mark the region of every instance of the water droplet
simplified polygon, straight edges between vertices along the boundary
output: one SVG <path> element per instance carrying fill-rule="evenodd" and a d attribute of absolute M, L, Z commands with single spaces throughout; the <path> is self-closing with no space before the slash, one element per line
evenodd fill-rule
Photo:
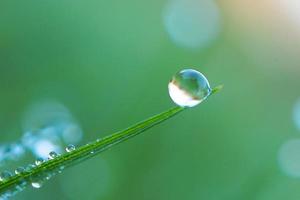
<path fill-rule="evenodd" d="M 36 180 L 31 182 L 32 187 L 37 189 L 42 187 L 43 183 L 44 182 L 40 180 Z"/>
<path fill-rule="evenodd" d="M 50 174 L 49 172 L 45 177 L 46 180 L 50 180 L 50 179 L 52 176 L 51 172 Z"/>
<path fill-rule="evenodd" d="M 92 150 L 92 151 L 89 152 L 92 154 L 96 153 Z"/>
<path fill-rule="evenodd" d="M 53 159 L 57 157 L 58 155 L 56 152 L 52 151 L 49 153 L 49 159 Z"/>
<path fill-rule="evenodd" d="M 10 178 L 12 175 L 9 171 L 3 171 L 2 173 L 1 171 L 0 177 L 0 181 L 4 181 Z"/>
<path fill-rule="evenodd" d="M 43 171 L 39 174 L 37 174 L 35 175 L 30 177 L 30 183 L 32 187 L 37 189 L 42 187 L 45 181 L 51 178 L 52 174 L 52 171 Z M 49 178 L 46 177 L 50 176 L 49 177 Z"/>
<path fill-rule="evenodd" d="M 40 165 L 45 161 L 41 158 L 37 158 L 35 162 L 36 166 Z"/>
<path fill-rule="evenodd" d="M 99 138 L 95 141 L 98 142 L 99 142 L 103 140 L 102 138 Z"/>
<path fill-rule="evenodd" d="M 69 152 L 73 151 L 77 148 L 73 145 L 71 144 L 66 147 L 66 151 Z"/>
<path fill-rule="evenodd" d="M 15 169 L 15 174 L 18 175 L 24 172 L 25 171 L 24 167 L 19 167 Z"/>
<path fill-rule="evenodd" d="M 207 47 L 218 37 L 221 27 L 221 21 L 219 9 L 215 1 L 209 0 L 173 0 L 167 2 L 166 8 L 163 14 L 164 20 L 164 24 L 167 32 L 171 40 L 180 47 L 183 47 L 193 49 L 198 48 L 203 49 Z"/>
<path fill-rule="evenodd" d="M 172 100 L 178 105 L 182 107 L 193 107 L 197 105 L 207 98 L 210 94 L 211 93 L 211 89 L 208 81 L 205 76 L 201 73 L 195 70 L 191 69 L 185 69 L 175 74 L 170 82 L 168 86 L 169 92 L 169 94 Z"/>

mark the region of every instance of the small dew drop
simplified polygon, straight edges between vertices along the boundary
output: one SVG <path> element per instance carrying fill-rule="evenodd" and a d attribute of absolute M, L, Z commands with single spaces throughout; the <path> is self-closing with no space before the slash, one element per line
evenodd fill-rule
<path fill-rule="evenodd" d="M 37 158 L 35 161 L 36 166 L 41 165 L 44 161 L 44 159 L 42 158 Z"/>
<path fill-rule="evenodd" d="M 169 91 L 169 94 L 172 100 L 178 105 L 182 107 L 193 107 L 197 105 L 207 98 L 210 94 L 211 93 L 211 89 L 208 81 L 205 76 L 201 73 L 195 70 L 191 69 L 185 69 L 175 74 L 172 79 L 169 83 L 168 87 Z"/>
<path fill-rule="evenodd" d="M 92 151 L 89 152 L 92 154 L 96 153 L 92 150 Z"/>
<path fill-rule="evenodd" d="M 51 174 L 47 174 L 45 178 L 46 180 L 50 180 L 51 176 L 52 178 Z"/>
<path fill-rule="evenodd" d="M 49 153 L 49 159 L 53 159 L 59 156 L 58 155 L 56 152 L 52 151 Z"/>
<path fill-rule="evenodd" d="M 45 172 L 43 172 L 35 176 L 32 176 L 30 179 L 30 184 L 32 187 L 37 189 L 42 187 L 46 179 L 47 173 Z"/>
<path fill-rule="evenodd" d="M 0 181 L 5 181 L 9 179 L 12 175 L 9 171 L 3 171 L 2 173 L 1 171 L 0 177 Z"/>
<path fill-rule="evenodd" d="M 32 181 L 31 183 L 32 187 L 38 189 L 42 187 L 43 183 L 43 181 L 36 180 L 38 181 Z"/>
<path fill-rule="evenodd" d="M 19 167 L 17 168 L 16 168 L 14 172 L 15 172 L 16 175 L 18 175 L 24 172 L 25 171 L 24 167 Z"/>
<path fill-rule="evenodd" d="M 65 152 L 71 152 L 75 150 L 77 148 L 73 145 L 71 144 L 67 146 L 65 150 L 67 151 Z"/>

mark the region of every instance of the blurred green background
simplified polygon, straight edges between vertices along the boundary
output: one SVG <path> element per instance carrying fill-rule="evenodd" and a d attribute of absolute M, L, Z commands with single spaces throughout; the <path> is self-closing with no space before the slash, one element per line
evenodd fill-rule
<path fill-rule="evenodd" d="M 4 146 L 21 140 L 26 131 L 23 125 L 32 107 L 41 102 L 55 101 L 69 111 L 84 135 L 77 145 L 81 145 L 96 138 L 107 135 L 174 106 L 168 94 L 167 85 L 173 74 L 184 68 L 194 68 L 205 74 L 212 86 L 224 84 L 223 90 L 200 105 L 187 111 L 139 136 L 72 168 L 65 171 L 48 182 L 40 189 L 28 189 L 12 198 L 18 200 L 41 199 L 98 200 L 102 199 L 143 200 L 180 200 L 184 199 L 227 200 L 239 199 L 276 200 L 298 200 L 300 196 L 300 145 L 289 148 L 286 142 L 300 140 L 300 106 L 299 102 L 300 70 L 300 17 L 295 8 L 299 8 L 300 2 L 289 0 L 215 0 L 154 0 L 150 1 L 130 0 L 124 1 L 76 0 L 28 1 L 1 0 L 0 8 L 0 145 Z M 12 171 L 17 166 L 32 162 L 35 158 L 27 151 L 18 161 L 8 159 L 2 162 L 1 170 L 8 169 Z M 49 111 L 36 113 L 32 120 L 40 118 Z M 2 150 L 2 159 L 6 151 Z"/>

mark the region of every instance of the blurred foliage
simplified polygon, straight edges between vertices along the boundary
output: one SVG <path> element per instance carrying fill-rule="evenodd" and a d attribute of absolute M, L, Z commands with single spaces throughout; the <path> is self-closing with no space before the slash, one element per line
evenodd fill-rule
<path fill-rule="evenodd" d="M 292 108 L 299 95 L 296 88 L 300 85 L 298 47 L 300 38 L 290 26 L 281 21 L 272 21 L 271 12 L 276 12 L 258 1 L 245 1 L 243 5 L 235 0 L 226 1 L 222 0 L 216 1 L 220 10 L 222 29 L 217 38 L 205 48 L 197 49 L 187 49 L 176 46 L 169 37 L 162 21 L 162 13 L 167 1 L 140 1 L 136 0 L 118 1 L 75 0 L 31 1 L 1 0 L 0 5 L 0 143 L 12 142 L 21 138 L 24 133 L 21 126 L 24 113 L 29 106 L 42 99 L 59 101 L 71 111 L 81 126 L 84 134 L 81 144 L 124 128 L 151 115 L 166 109 L 172 105 L 167 92 L 167 83 L 174 73 L 183 68 L 192 67 L 204 73 L 211 83 L 224 84 L 225 88 L 218 96 L 152 130 L 147 134 L 141 136 L 71 169 L 50 181 L 42 188 L 38 190 L 28 189 L 14 199 L 107 199 L 137 199 L 141 200 L 164 199 L 201 199 L 212 200 L 239 199 L 280 200 L 284 198 L 295 200 L 300 198 L 300 180 L 285 176 L 278 167 L 277 156 L 280 145 L 288 139 L 299 137 L 299 133 L 292 121 Z M 28 156 L 23 163 L 34 160 Z M 13 165 L 6 165 L 3 169 Z"/>

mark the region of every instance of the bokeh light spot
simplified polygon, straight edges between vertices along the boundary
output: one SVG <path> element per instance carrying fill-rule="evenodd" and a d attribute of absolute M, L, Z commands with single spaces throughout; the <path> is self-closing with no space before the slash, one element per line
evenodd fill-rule
<path fill-rule="evenodd" d="M 283 9 L 283 13 L 291 20 L 291 22 L 295 23 L 296 25 L 300 25 L 300 1 L 298 0 L 279 0 L 280 5 L 279 3 L 281 9 Z"/>
<path fill-rule="evenodd" d="M 216 39 L 219 33 L 220 29 L 220 17 L 219 10 L 216 4 L 213 0 L 173 0 L 169 1 L 163 14 L 165 27 L 170 37 L 178 46 L 188 48 L 204 48 L 208 46 L 212 41 Z"/>
<path fill-rule="evenodd" d="M 65 145 L 72 143 L 73 144 L 78 144 L 82 138 L 83 134 L 81 128 L 74 118 L 69 110 L 62 104 L 56 101 L 43 101 L 35 103 L 31 106 L 25 114 L 23 123 L 23 127 L 25 132 L 22 138 L 22 144 L 28 149 L 36 156 L 44 158 L 48 157 L 49 152 L 54 151 L 60 153 Z"/>
<path fill-rule="evenodd" d="M 294 177 L 300 178 L 300 139 L 292 139 L 290 140 L 289 140 L 282 145 L 279 151 L 278 158 L 279 165 L 282 171 L 289 176 Z"/>

